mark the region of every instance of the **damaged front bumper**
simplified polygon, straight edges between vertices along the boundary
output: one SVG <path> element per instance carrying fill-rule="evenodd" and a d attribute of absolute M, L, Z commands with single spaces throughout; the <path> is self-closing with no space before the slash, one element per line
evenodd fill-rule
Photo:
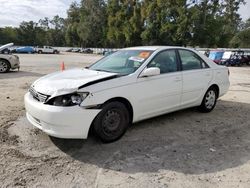
<path fill-rule="evenodd" d="M 20 64 L 19 57 L 15 55 L 14 56 L 13 54 L 14 58 L 10 58 L 9 61 L 11 65 L 11 67 L 10 67 L 12 70 L 17 69 L 19 70 L 20 68 Z"/>
<path fill-rule="evenodd" d="M 26 111 L 26 115 L 29 122 L 49 135 L 60 138 L 66 138 L 85 139 L 87 138 L 90 126 L 91 126 L 92 122 L 96 116 L 100 111 L 100 109 L 86 109 L 77 105 L 76 106 L 66 107 L 47 105 L 40 102 L 33 98 L 31 94 L 27 92 L 24 98 Z"/>

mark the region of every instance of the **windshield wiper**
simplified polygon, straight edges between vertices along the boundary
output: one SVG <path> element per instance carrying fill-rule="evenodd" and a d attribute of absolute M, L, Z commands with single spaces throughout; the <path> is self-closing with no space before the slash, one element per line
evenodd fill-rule
<path fill-rule="evenodd" d="M 111 71 L 100 69 L 94 69 L 92 70 L 99 71 L 112 73 L 116 73 Z"/>

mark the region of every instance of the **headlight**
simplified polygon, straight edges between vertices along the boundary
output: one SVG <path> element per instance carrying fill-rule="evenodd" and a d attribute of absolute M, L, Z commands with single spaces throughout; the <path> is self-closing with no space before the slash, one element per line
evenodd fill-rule
<path fill-rule="evenodd" d="M 48 101 L 48 105 L 49 104 L 56 106 L 69 106 L 80 105 L 84 99 L 88 96 L 89 93 L 72 93 L 74 94 L 69 94 L 56 97 Z"/>

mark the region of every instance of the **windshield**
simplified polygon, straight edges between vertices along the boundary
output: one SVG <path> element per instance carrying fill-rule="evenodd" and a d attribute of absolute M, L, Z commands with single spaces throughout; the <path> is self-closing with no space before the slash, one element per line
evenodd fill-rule
<path fill-rule="evenodd" d="M 145 61 L 151 54 L 154 51 L 144 50 L 122 50 L 114 53 L 110 55 L 105 57 L 88 68 L 92 70 L 93 70 L 109 72 L 118 73 L 124 75 L 130 74 L 136 71 Z"/>

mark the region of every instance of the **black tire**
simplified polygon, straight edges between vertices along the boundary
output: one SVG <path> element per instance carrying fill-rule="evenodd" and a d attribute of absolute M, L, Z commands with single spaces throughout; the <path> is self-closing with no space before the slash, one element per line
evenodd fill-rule
<path fill-rule="evenodd" d="M 40 50 L 39 49 L 38 54 L 42 54 L 42 51 Z"/>
<path fill-rule="evenodd" d="M 9 72 L 10 68 L 11 68 L 10 64 L 7 60 L 1 59 L 0 60 L 0 73 L 4 73 Z"/>
<path fill-rule="evenodd" d="M 218 96 L 218 92 L 216 88 L 214 87 L 210 87 L 205 94 L 202 102 L 200 106 L 199 105 L 199 110 L 202 112 L 207 113 L 212 111 L 216 105 L 217 100 Z"/>
<path fill-rule="evenodd" d="M 107 143 L 115 141 L 121 138 L 125 133 L 128 127 L 130 122 L 130 118 L 128 110 L 124 104 L 120 102 L 111 102 L 106 104 L 105 104 L 100 113 L 98 114 L 93 123 L 93 128 L 96 134 L 101 140 L 103 142 Z"/>

